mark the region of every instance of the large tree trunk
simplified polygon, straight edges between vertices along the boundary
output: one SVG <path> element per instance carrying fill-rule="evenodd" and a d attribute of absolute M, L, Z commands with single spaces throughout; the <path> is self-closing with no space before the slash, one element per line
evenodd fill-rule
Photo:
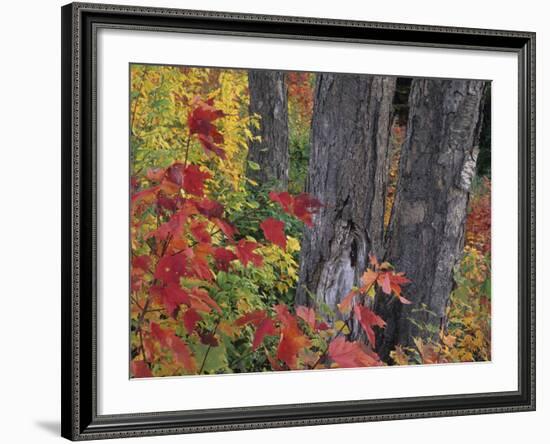
<path fill-rule="evenodd" d="M 379 294 L 376 300 L 376 310 L 387 323 L 378 340 L 378 352 L 385 359 L 396 344 L 411 345 L 413 337 L 436 340 L 440 328 L 446 324 L 446 310 L 453 285 L 453 270 L 462 257 L 465 220 L 470 187 L 475 171 L 478 148 L 485 82 L 481 81 L 415 79 L 412 83 L 409 102 L 410 107 L 406 140 L 402 149 L 400 161 L 400 173 L 388 236 L 388 247 L 386 258 L 399 271 L 405 272 L 412 283 L 404 287 L 404 296 L 412 301 L 412 305 L 402 305 L 394 298 Z M 419 327 L 430 325 L 432 330 Z"/>
<path fill-rule="evenodd" d="M 300 275 L 296 299 L 297 304 L 314 305 L 312 294 L 317 302 L 323 302 L 336 311 L 336 305 L 359 281 L 361 275 L 365 270 L 369 251 L 379 255 L 383 252 L 384 226 L 383 220 L 389 155 L 388 150 L 393 97 L 395 88 L 395 78 L 376 76 L 332 74 L 317 75 L 312 122 L 311 147 L 306 191 L 319 199 L 324 206 L 314 218 L 314 228 L 306 229 L 303 237 L 300 265 Z"/>
<path fill-rule="evenodd" d="M 288 143 L 288 122 L 287 89 L 284 72 L 274 71 L 264 71 L 250 70 L 248 75 L 250 98 L 250 113 L 260 115 L 260 129 L 253 129 L 253 135 L 260 136 L 260 140 L 255 140 L 250 143 L 249 149 L 248 160 L 255 162 L 260 166 L 259 170 L 249 168 L 247 173 L 249 177 L 260 183 L 273 182 L 279 188 L 286 189 L 288 184 L 288 168 L 289 164 Z"/>

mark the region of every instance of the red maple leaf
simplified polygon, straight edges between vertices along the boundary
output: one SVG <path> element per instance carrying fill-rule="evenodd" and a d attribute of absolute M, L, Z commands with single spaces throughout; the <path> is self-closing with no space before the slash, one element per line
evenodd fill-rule
<path fill-rule="evenodd" d="M 195 287 L 190 290 L 191 306 L 201 311 L 206 311 L 208 312 L 212 309 L 216 310 L 217 312 L 221 314 L 221 309 L 214 299 L 212 299 L 207 291 L 199 287 Z"/>
<path fill-rule="evenodd" d="M 151 288 L 151 293 L 158 302 L 162 303 L 170 316 L 175 317 L 176 311 L 179 307 L 180 304 L 191 305 L 191 300 L 188 292 L 179 287 L 179 284 L 171 282 L 166 286 L 162 287 L 155 286 Z"/>
<path fill-rule="evenodd" d="M 329 358 L 339 367 L 344 368 L 349 368 L 373 366 L 380 366 L 382 364 L 378 356 L 373 352 L 365 348 L 358 342 L 348 342 L 344 337 L 340 336 L 332 340 L 330 344 L 329 343 L 328 354 Z"/>
<path fill-rule="evenodd" d="M 176 195 L 175 197 L 167 196 L 164 192 L 160 191 L 157 195 L 157 205 L 159 209 L 168 211 L 175 212 L 177 208 L 180 201 L 180 196 Z"/>
<path fill-rule="evenodd" d="M 215 258 L 217 269 L 227 272 L 229 269 L 230 262 L 238 258 L 232 251 L 222 247 L 219 247 L 214 250 L 214 260 Z"/>
<path fill-rule="evenodd" d="M 165 180 L 163 183 L 170 183 L 180 188 L 182 188 L 189 193 L 201 197 L 203 194 L 204 182 L 212 177 L 210 173 L 205 171 L 202 171 L 198 165 L 191 164 L 187 166 L 179 162 L 175 162 L 165 171 Z M 164 185 L 165 188 L 169 185 Z"/>
<path fill-rule="evenodd" d="M 159 193 L 162 192 L 166 195 L 171 196 L 177 193 L 179 189 L 178 185 L 172 182 L 167 180 L 163 180 L 160 184 L 143 190 L 138 192 L 133 193 L 131 198 L 132 212 L 136 212 L 136 209 L 140 207 L 140 204 L 150 204 L 156 200 Z"/>
<path fill-rule="evenodd" d="M 211 243 L 212 239 L 207 229 L 207 221 L 201 221 L 194 219 L 191 224 L 190 230 L 197 242 L 204 243 Z"/>
<path fill-rule="evenodd" d="M 284 232 L 284 224 L 283 222 L 273 218 L 266 218 L 260 225 L 263 231 L 265 238 L 285 250 L 287 241 L 286 236 Z"/>
<path fill-rule="evenodd" d="M 236 244 L 236 254 L 238 258 L 245 267 L 251 262 L 257 267 L 262 266 L 263 262 L 263 257 L 253 251 L 260 247 L 259 243 L 242 239 Z"/>
<path fill-rule="evenodd" d="M 182 365 L 182 367 L 190 373 L 196 373 L 196 362 L 189 349 L 185 342 L 172 331 L 169 335 L 167 340 L 168 344 L 168 348 L 170 348 L 174 354 L 175 360 Z"/>
<path fill-rule="evenodd" d="M 410 283 L 410 280 L 404 276 L 404 273 L 397 273 L 391 272 L 389 277 L 390 283 L 390 287 L 393 292 L 397 296 L 401 303 L 406 304 L 411 304 L 412 302 L 402 296 L 401 295 L 401 285 Z"/>
<path fill-rule="evenodd" d="M 383 292 L 389 295 L 393 292 L 400 301 L 404 304 L 410 304 L 412 302 L 401 296 L 401 285 L 410 283 L 411 281 L 405 277 L 403 273 L 396 273 L 393 271 L 378 272 L 377 281 L 381 288 Z"/>
<path fill-rule="evenodd" d="M 225 221 L 221 219 L 217 218 L 212 218 L 212 222 L 224 233 L 226 237 L 232 241 L 234 240 L 234 235 L 236 232 L 236 230 L 232 225 Z"/>
<path fill-rule="evenodd" d="M 248 324 L 252 324 L 258 326 L 267 316 L 266 310 L 256 310 L 251 312 L 247 313 L 236 320 L 235 323 L 236 326 L 243 326 Z"/>
<path fill-rule="evenodd" d="M 311 345 L 311 341 L 299 331 L 285 326 L 281 331 L 281 338 L 277 350 L 277 358 L 285 362 L 290 369 L 296 369 L 297 365 L 297 356 L 299 351 Z"/>
<path fill-rule="evenodd" d="M 197 96 L 192 100 L 191 105 L 194 107 L 188 116 L 188 125 L 191 134 L 212 134 L 216 129 L 212 123 L 215 120 L 224 116 L 224 112 L 213 107 L 213 99 L 211 99 L 204 101 Z"/>
<path fill-rule="evenodd" d="M 287 214 L 290 214 L 303 221 L 308 226 L 313 226 L 312 216 L 322 207 L 322 204 L 315 198 L 306 193 L 301 193 L 297 196 L 293 196 L 286 192 L 277 193 L 273 192 L 269 192 L 269 197 L 272 201 L 278 203 Z"/>
<path fill-rule="evenodd" d="M 188 308 L 184 314 L 183 317 L 183 322 L 188 334 L 190 335 L 193 331 L 197 322 L 199 322 L 202 318 L 195 309 L 191 308 Z"/>
<path fill-rule="evenodd" d="M 207 153 L 212 152 L 225 159 L 225 152 L 217 144 L 223 143 L 223 137 L 219 132 L 212 122 L 224 116 L 224 112 L 213 107 L 213 99 L 203 101 L 197 97 L 192 102 L 193 109 L 188 116 L 188 124 L 191 135 L 196 134 L 201 144 Z"/>
<path fill-rule="evenodd" d="M 187 201 L 183 208 L 171 216 L 169 220 L 163 223 L 155 230 L 149 233 L 148 237 L 154 237 L 158 240 L 166 240 L 170 236 L 172 239 L 179 238 L 183 235 L 184 229 L 189 216 L 197 212 L 196 208 Z"/>
<path fill-rule="evenodd" d="M 218 218 L 222 216 L 224 211 L 223 205 L 216 201 L 207 199 L 208 198 L 203 198 L 200 202 L 196 202 L 196 206 L 200 213 L 209 218 L 214 217 Z"/>
<path fill-rule="evenodd" d="M 278 347 L 276 357 L 286 363 L 290 369 L 295 369 L 297 364 L 297 358 L 299 351 L 310 346 L 311 342 L 309 338 L 304 335 L 298 325 L 297 319 L 290 314 L 288 307 L 284 304 L 279 304 L 274 307 L 278 318 L 281 323 L 281 338 Z"/>
<path fill-rule="evenodd" d="M 205 171 L 202 171 L 198 165 L 191 164 L 186 167 L 182 187 L 186 192 L 197 196 L 202 197 L 204 192 L 204 182 L 212 177 L 210 173 Z"/>
<path fill-rule="evenodd" d="M 146 255 L 143 255 L 139 256 L 135 256 L 132 260 L 132 265 L 133 269 L 139 269 L 145 272 L 149 271 L 149 267 L 151 262 L 151 257 Z"/>
<path fill-rule="evenodd" d="M 216 144 L 216 139 L 210 135 L 200 134 L 198 136 L 199 141 L 204 149 L 206 153 L 212 152 L 219 156 L 222 160 L 226 158 L 226 154 L 223 148 Z"/>
<path fill-rule="evenodd" d="M 200 242 L 191 249 L 188 249 L 186 254 L 188 255 L 189 263 L 194 276 L 200 279 L 205 280 L 212 281 L 214 277 L 213 271 L 211 270 L 208 258 L 214 254 L 214 247 L 209 243 Z"/>
<path fill-rule="evenodd" d="M 166 347 L 168 346 L 167 337 L 167 331 L 161 328 L 160 325 L 154 322 L 151 322 L 150 327 L 152 337 L 160 342 L 161 346 Z"/>
<path fill-rule="evenodd" d="M 268 318 L 262 320 L 258 326 L 253 340 L 252 346 L 253 350 L 256 350 L 264 340 L 265 336 L 272 336 L 278 334 L 278 330 L 275 325 L 272 319 Z"/>
<path fill-rule="evenodd" d="M 316 325 L 315 312 L 313 308 L 311 308 L 303 306 L 299 306 L 296 308 L 296 312 L 297 316 L 304 320 L 311 328 L 315 329 Z"/>
<path fill-rule="evenodd" d="M 152 377 L 153 375 L 147 363 L 142 360 L 135 360 L 131 362 L 131 370 L 133 377 L 137 378 Z"/>
<path fill-rule="evenodd" d="M 179 162 L 176 162 L 166 169 L 165 174 L 165 178 L 172 183 L 177 185 L 178 187 L 182 188 L 185 174 L 185 165 Z"/>
<path fill-rule="evenodd" d="M 273 191 L 269 193 L 269 198 L 274 202 L 279 203 L 285 213 L 292 214 L 293 198 L 288 192 L 283 192 L 277 193 Z"/>
<path fill-rule="evenodd" d="M 175 360 L 182 365 L 184 369 L 191 373 L 196 372 L 196 362 L 189 349 L 182 339 L 176 335 L 174 331 L 170 329 L 164 329 L 154 322 L 151 322 L 151 333 L 154 339 L 158 340 L 162 346 L 173 351 Z"/>
<path fill-rule="evenodd" d="M 184 277 L 189 275 L 186 258 L 183 254 L 177 254 L 175 255 L 166 255 L 161 258 L 157 264 L 154 277 L 161 280 L 166 283 L 179 283 L 180 277 Z"/>
<path fill-rule="evenodd" d="M 299 195 L 295 196 L 293 206 L 293 212 L 295 216 L 301 220 L 308 226 L 313 226 L 312 218 L 313 214 L 317 212 L 323 205 L 315 198 L 314 198 L 307 193 L 300 193 Z"/>
<path fill-rule="evenodd" d="M 384 320 L 377 315 L 371 310 L 369 308 L 362 305 L 356 305 L 354 308 L 354 312 L 357 319 L 365 331 L 372 347 L 374 348 L 375 344 L 375 334 L 373 328 L 373 326 L 384 328 L 386 324 Z"/>

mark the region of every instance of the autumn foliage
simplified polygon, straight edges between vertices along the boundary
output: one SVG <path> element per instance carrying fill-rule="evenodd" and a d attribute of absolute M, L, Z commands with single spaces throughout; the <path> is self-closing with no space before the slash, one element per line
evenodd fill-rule
<path fill-rule="evenodd" d="M 332 310 L 321 304 L 295 306 L 292 292 L 297 283 L 301 233 L 315 228 L 316 214 L 327 206 L 302 188 L 307 140 L 303 126 L 309 125 L 313 104 L 312 73 L 288 73 L 287 82 L 297 141 L 293 154 L 303 165 L 291 173 L 289 190 L 267 189 L 263 195 L 245 173 L 251 166 L 246 158 L 247 146 L 254 136 L 250 129 L 259 125 L 259 117 L 249 114 L 247 82 L 245 71 L 134 65 L 132 69 L 130 115 L 132 157 L 130 212 L 131 256 L 130 279 L 131 335 L 131 376 L 135 378 L 258 371 L 303 370 L 455 362 L 490 358 L 490 181 L 485 182 L 483 190 L 471 201 L 467 224 L 465 257 L 457 274 L 460 286 L 453 292 L 448 327 L 437 332 L 439 339 L 430 343 L 416 337 L 413 347 L 397 347 L 384 362 L 376 352 L 376 334 L 387 327 L 385 320 L 374 312 L 374 300 L 381 296 L 397 304 L 412 304 L 406 288 L 411 281 L 391 264 L 371 254 L 358 286 L 341 296 L 340 303 Z M 388 220 L 395 190 L 395 180 L 385 205 Z M 393 175 L 397 174 L 399 155 L 397 148 L 391 157 Z M 402 144 L 405 130 L 397 129 L 395 146 Z"/>
<path fill-rule="evenodd" d="M 203 165 L 189 162 L 189 150 L 201 149 L 208 159 L 215 157 L 225 161 L 224 136 L 215 122 L 225 116 L 212 99 L 204 100 L 195 96 L 191 101 L 187 121 L 187 134 L 182 159 L 177 159 L 165 168 L 147 169 L 131 196 L 132 252 L 131 283 L 133 342 L 131 371 L 134 377 L 211 373 L 234 370 L 230 366 L 231 350 L 245 335 L 253 338 L 239 355 L 262 353 L 272 370 L 308 369 L 383 365 L 375 351 L 374 328 L 384 328 L 385 324 L 368 306 L 369 291 L 376 288 L 404 303 L 409 303 L 401 294 L 401 285 L 409 282 L 402 274 L 394 272 L 389 264 L 378 264 L 377 259 L 371 256 L 371 267 L 365 273 L 362 287 L 353 292 L 340 307 L 342 320 L 336 329 L 311 307 L 298 306 L 292 311 L 284 302 L 266 308 L 240 312 L 218 298 L 220 276 L 263 267 L 265 255 L 261 250 L 269 244 L 283 251 L 288 247 L 284 221 L 269 216 L 259 224 L 265 240 L 243 237 L 228 219 L 225 206 L 211 196 L 211 182 L 215 177 L 211 170 Z M 271 204 L 307 227 L 313 227 L 315 214 L 323 204 L 306 193 L 269 192 Z M 359 322 L 367 337 L 367 341 L 352 340 L 344 332 L 344 327 L 349 326 L 354 318 Z"/>

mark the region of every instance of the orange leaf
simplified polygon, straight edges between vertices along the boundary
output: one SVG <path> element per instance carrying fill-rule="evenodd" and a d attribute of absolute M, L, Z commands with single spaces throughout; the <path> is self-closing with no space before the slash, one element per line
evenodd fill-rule
<path fill-rule="evenodd" d="M 379 273 L 369 269 L 366 270 L 361 278 L 362 286 L 360 290 L 361 293 L 365 293 L 370 290 L 370 289 L 373 284 L 377 279 L 379 275 Z"/>
<path fill-rule="evenodd" d="M 295 369 L 297 364 L 297 356 L 300 350 L 311 345 L 311 341 L 303 334 L 298 325 L 297 319 L 290 314 L 288 307 L 284 304 L 279 304 L 274 307 L 278 318 L 282 325 L 281 330 L 281 337 L 277 351 L 277 358 L 285 362 L 290 369 Z"/>
<path fill-rule="evenodd" d="M 328 354 L 329 358 L 339 367 L 344 368 L 350 368 L 382 365 L 379 359 L 378 355 L 363 348 L 359 342 L 347 342 L 344 337 L 340 336 L 332 340 L 330 344 L 329 343 Z"/>
<path fill-rule="evenodd" d="M 311 343 L 310 340 L 299 331 L 288 327 L 282 329 L 281 338 L 277 351 L 277 358 L 285 362 L 290 369 L 295 369 L 297 364 L 297 356 L 299 351 L 305 347 L 309 347 Z"/>
<path fill-rule="evenodd" d="M 351 308 L 351 306 L 353 299 L 357 293 L 357 291 L 353 290 L 351 290 L 338 305 L 339 310 L 343 313 L 347 313 Z"/>

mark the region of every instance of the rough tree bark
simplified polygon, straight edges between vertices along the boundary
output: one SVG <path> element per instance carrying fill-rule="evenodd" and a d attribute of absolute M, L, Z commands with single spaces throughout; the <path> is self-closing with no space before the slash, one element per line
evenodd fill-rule
<path fill-rule="evenodd" d="M 383 219 L 389 158 L 388 151 L 393 98 L 395 87 L 395 78 L 377 76 L 321 74 L 317 76 L 313 112 L 309 169 L 306 190 L 321 201 L 324 206 L 314 218 L 315 226 L 310 229 L 306 228 L 303 238 L 300 265 L 300 274 L 296 298 L 297 304 L 315 305 L 308 293 L 315 295 L 316 301 L 322 301 L 333 309 L 359 280 L 366 267 L 368 253 L 381 254 L 383 249 L 384 227 Z"/>
<path fill-rule="evenodd" d="M 401 152 L 399 179 L 389 229 L 386 259 L 394 265 L 396 270 L 403 271 L 412 282 L 405 287 L 405 296 L 412 301 L 412 305 L 403 305 L 394 299 L 380 294 L 376 300 L 376 310 L 388 324 L 378 337 L 378 353 L 385 359 L 396 344 L 411 345 L 413 337 L 437 339 L 437 330 L 446 324 L 446 310 L 453 285 L 453 269 L 461 259 L 464 240 L 464 230 L 470 187 L 475 171 L 481 122 L 485 81 L 415 79 L 412 84 L 409 101 L 410 107 L 406 140 Z M 420 328 L 417 324 L 435 326 L 433 333 Z M 421 310 L 422 304 L 426 304 L 427 310 Z"/>
<path fill-rule="evenodd" d="M 261 184 L 270 181 L 277 183 L 279 188 L 286 189 L 288 184 L 288 168 L 289 164 L 288 143 L 288 122 L 287 89 L 284 72 L 272 71 L 259 71 L 251 70 L 248 75 L 250 98 L 250 114 L 257 113 L 261 118 L 259 130 L 253 129 L 253 134 L 262 139 L 250 142 L 248 159 L 260 165 L 260 170 L 248 169 L 247 176 Z"/>

